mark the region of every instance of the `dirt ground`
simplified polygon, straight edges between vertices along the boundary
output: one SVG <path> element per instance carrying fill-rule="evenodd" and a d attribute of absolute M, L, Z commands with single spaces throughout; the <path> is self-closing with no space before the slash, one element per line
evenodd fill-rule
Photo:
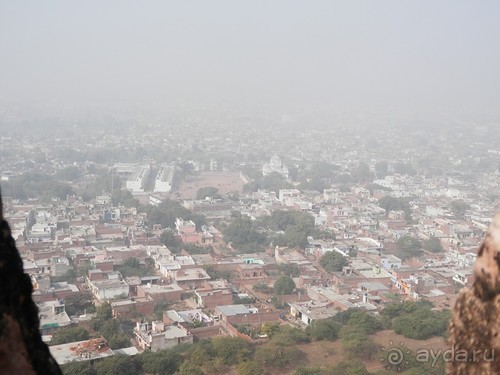
<path fill-rule="evenodd" d="M 205 172 L 195 176 L 188 176 L 180 185 L 177 192 L 173 193 L 177 198 L 184 199 L 195 199 L 199 188 L 211 186 L 219 189 L 219 193 L 223 195 L 235 191 L 241 193 L 243 186 L 245 183 L 241 178 L 239 173 L 231 172 L 224 173 L 224 172 Z"/>
<path fill-rule="evenodd" d="M 416 351 L 423 348 L 427 349 L 431 349 L 436 351 L 442 349 L 446 349 L 447 347 L 445 340 L 441 337 L 433 337 L 429 339 L 425 340 L 418 340 L 406 338 L 403 336 L 397 334 L 390 330 L 385 330 L 379 332 L 372 336 L 376 343 L 383 346 L 387 348 L 392 347 L 401 346 L 401 343 L 411 351 Z M 390 344 L 392 341 L 392 345 Z"/>
<path fill-rule="evenodd" d="M 342 347 L 341 340 L 336 340 L 335 342 L 323 341 L 317 341 L 296 346 L 302 351 L 306 353 L 307 358 L 307 362 L 301 365 L 309 367 L 318 366 L 334 366 L 348 357 Z M 393 348 L 406 348 L 413 352 L 422 348 L 435 350 L 446 349 L 446 344 L 444 339 L 440 337 L 434 337 L 427 340 L 418 340 L 408 339 L 389 330 L 384 330 L 371 336 L 377 344 L 386 350 Z M 375 372 L 384 369 L 384 365 L 381 360 L 384 356 L 384 350 L 380 349 L 380 354 L 375 354 L 373 360 L 364 361 L 368 371 Z M 273 375 L 278 374 L 288 374 L 290 375 L 294 373 L 294 369 L 287 369 L 286 371 L 282 370 L 278 372 L 268 373 Z"/>

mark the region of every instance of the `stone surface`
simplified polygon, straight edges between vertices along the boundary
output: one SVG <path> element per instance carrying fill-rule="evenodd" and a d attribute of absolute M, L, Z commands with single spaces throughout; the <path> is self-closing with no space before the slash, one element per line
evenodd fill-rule
<path fill-rule="evenodd" d="M 61 374 L 61 370 L 51 355 L 47 346 L 42 340 L 39 328 L 38 310 L 32 298 L 32 285 L 29 276 L 24 273 L 22 261 L 14 242 L 8 223 L 2 218 L 0 202 L 0 372 L 8 374 Z"/>
<path fill-rule="evenodd" d="M 447 375 L 500 375 L 500 226 L 500 213 L 494 219 L 478 252 L 478 257 L 474 267 L 475 280 L 472 288 L 464 288 L 460 293 L 453 310 L 453 314 L 449 327 L 449 342 L 454 354 L 452 360 L 447 361 Z"/>

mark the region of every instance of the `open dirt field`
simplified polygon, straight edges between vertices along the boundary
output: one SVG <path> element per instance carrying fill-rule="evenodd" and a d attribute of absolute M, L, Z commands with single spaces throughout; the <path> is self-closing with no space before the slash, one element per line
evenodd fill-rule
<path fill-rule="evenodd" d="M 300 366 L 334 366 L 348 357 L 342 347 L 341 340 L 334 341 L 336 342 L 323 341 L 319 341 L 298 345 L 299 349 L 307 354 L 307 361 Z M 389 330 L 384 330 L 371 336 L 377 344 L 381 345 L 386 350 L 393 348 L 401 347 L 400 344 L 403 343 L 405 348 L 413 352 L 422 348 L 435 350 L 446 349 L 446 344 L 443 338 L 439 337 L 434 337 L 427 340 L 418 340 L 408 339 Z M 385 369 L 381 360 L 385 353 L 381 350 L 379 354 L 376 353 L 372 359 L 364 362 L 369 372 L 374 372 Z M 269 374 L 288 374 L 290 375 L 294 373 L 294 369 L 288 369 L 277 372 L 269 372 Z"/>
<path fill-rule="evenodd" d="M 174 193 L 178 198 L 185 199 L 195 199 L 199 188 L 211 186 L 219 189 L 219 193 L 223 195 L 235 191 L 241 193 L 243 186 L 245 183 L 238 172 L 230 172 L 226 173 L 222 172 L 205 172 L 195 176 L 188 176 L 180 185 L 178 191 Z"/>

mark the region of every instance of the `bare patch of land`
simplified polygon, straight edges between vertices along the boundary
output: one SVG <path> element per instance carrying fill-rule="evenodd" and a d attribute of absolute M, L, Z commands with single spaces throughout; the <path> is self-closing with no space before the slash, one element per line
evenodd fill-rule
<path fill-rule="evenodd" d="M 219 189 L 219 194 L 223 195 L 232 192 L 236 192 L 241 193 L 243 186 L 245 183 L 238 172 L 204 172 L 195 176 L 187 176 L 181 183 L 175 194 L 177 198 L 184 199 L 195 199 L 198 189 L 211 186 Z"/>

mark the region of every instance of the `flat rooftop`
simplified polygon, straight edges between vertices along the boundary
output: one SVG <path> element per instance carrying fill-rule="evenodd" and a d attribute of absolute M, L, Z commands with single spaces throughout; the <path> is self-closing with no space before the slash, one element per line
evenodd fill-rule
<path fill-rule="evenodd" d="M 52 346 L 49 346 L 50 352 L 58 364 L 61 365 L 74 361 L 85 361 L 105 358 L 114 355 L 114 353 L 109 347 L 106 340 L 102 339 L 90 339 L 92 340 L 87 340 Z"/>
<path fill-rule="evenodd" d="M 234 316 L 239 315 L 250 314 L 251 312 L 249 308 L 244 305 L 240 304 L 236 305 L 231 305 L 217 306 L 216 309 L 222 314 L 226 316 Z"/>

